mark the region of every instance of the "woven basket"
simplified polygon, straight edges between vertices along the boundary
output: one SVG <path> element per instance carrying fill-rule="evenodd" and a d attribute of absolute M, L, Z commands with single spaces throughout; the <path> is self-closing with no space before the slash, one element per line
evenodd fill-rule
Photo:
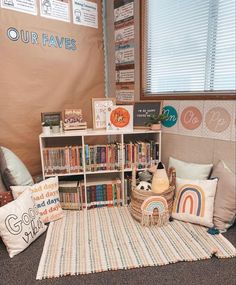
<path fill-rule="evenodd" d="M 175 171 L 172 167 L 169 172 L 170 186 L 167 190 L 160 194 L 154 193 L 154 192 L 138 190 L 137 188 L 133 188 L 131 195 L 130 212 L 133 218 L 137 221 L 143 224 L 143 212 L 141 209 L 141 207 L 143 203 L 147 198 L 155 196 L 160 198 L 160 196 L 165 198 L 168 206 L 168 216 L 171 214 L 173 205 L 173 201 L 175 189 Z M 154 221 L 146 223 L 146 225 L 152 225 L 154 224 L 159 225 L 164 224 L 157 220 L 161 218 L 157 214 L 157 216 Z"/>

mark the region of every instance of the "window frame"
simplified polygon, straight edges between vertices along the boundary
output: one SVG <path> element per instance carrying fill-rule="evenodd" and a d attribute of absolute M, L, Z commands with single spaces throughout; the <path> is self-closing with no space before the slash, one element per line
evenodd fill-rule
<path fill-rule="evenodd" d="M 233 90 L 217 91 L 200 91 L 194 92 L 188 91 L 190 92 L 182 91 L 184 92 L 179 91 L 154 93 L 151 93 L 154 95 L 148 95 L 143 92 L 144 88 L 144 71 L 143 73 L 144 67 L 144 57 L 143 53 L 144 49 L 144 26 L 145 8 L 145 4 L 144 4 L 146 0 L 140 0 L 140 16 L 139 14 L 140 19 L 139 23 L 140 27 L 140 100 L 236 100 L 236 90 L 232 91 Z"/>

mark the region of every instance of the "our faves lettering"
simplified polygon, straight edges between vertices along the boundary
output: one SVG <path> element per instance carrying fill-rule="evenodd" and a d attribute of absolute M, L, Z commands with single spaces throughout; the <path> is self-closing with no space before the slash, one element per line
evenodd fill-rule
<path fill-rule="evenodd" d="M 75 51 L 78 47 L 75 39 L 46 33 L 42 33 L 40 36 L 37 32 L 25 30 L 23 29 L 19 30 L 13 27 L 9 27 L 6 33 L 9 40 L 16 42 L 22 42 L 26 44 L 30 44 L 34 46 L 40 45 L 40 44 L 45 47 L 62 49 L 63 48 L 67 50 Z"/>

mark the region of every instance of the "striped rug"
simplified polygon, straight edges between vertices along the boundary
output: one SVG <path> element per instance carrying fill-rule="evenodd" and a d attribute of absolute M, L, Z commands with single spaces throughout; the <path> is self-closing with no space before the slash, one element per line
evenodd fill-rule
<path fill-rule="evenodd" d="M 207 233 L 207 229 L 203 227 L 178 221 L 174 221 L 165 226 L 160 228 L 156 227 L 147 228 L 134 221 L 129 212 L 127 207 L 114 208 L 106 207 L 80 211 L 65 211 L 65 217 L 50 224 L 39 266 L 36 279 L 52 278 L 66 275 L 85 274 L 110 270 L 125 269 L 148 266 L 164 265 L 181 261 L 191 261 L 203 259 L 208 259 L 214 254 L 220 258 L 227 258 L 236 256 L 236 251 L 232 244 L 221 235 L 212 236 Z"/>

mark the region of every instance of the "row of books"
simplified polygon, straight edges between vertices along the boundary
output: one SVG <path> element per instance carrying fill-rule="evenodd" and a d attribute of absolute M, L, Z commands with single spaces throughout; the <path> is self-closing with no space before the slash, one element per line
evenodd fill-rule
<path fill-rule="evenodd" d="M 129 143 L 124 145 L 124 168 L 132 168 L 133 164 L 137 168 L 146 168 L 158 162 L 159 160 L 159 145 L 157 142 L 153 141 L 149 141 L 145 142 L 140 141 L 135 143 L 131 142 Z"/>
<path fill-rule="evenodd" d="M 120 170 L 122 167 L 122 162 L 124 162 L 124 168 L 131 168 L 133 164 L 138 168 L 145 168 L 159 161 L 159 144 L 153 141 L 148 141 L 144 142 L 141 141 L 137 142 L 124 143 L 122 151 L 121 147 L 121 143 L 113 143 L 105 145 L 90 145 L 86 144 L 84 148 L 85 162 L 85 171 L 89 171 L 93 172 L 103 170 Z M 44 171 L 45 175 L 60 174 L 79 173 L 84 171 L 83 164 L 83 159 L 82 146 L 67 146 L 65 147 L 48 147 L 43 149 Z"/>
<path fill-rule="evenodd" d="M 57 174 L 78 173 L 83 171 L 82 147 L 83 146 L 67 146 L 65 147 L 48 147 L 43 149 L 43 153 L 44 171 L 45 175 Z"/>
<path fill-rule="evenodd" d="M 123 199 L 122 198 L 121 179 L 117 179 L 113 180 L 106 180 L 100 181 L 96 180 L 87 182 L 85 191 L 85 186 L 83 181 L 78 182 L 76 181 L 59 181 L 59 189 L 60 199 L 61 205 L 63 209 L 79 210 L 84 209 L 87 205 L 87 209 L 98 207 L 107 206 L 109 207 L 122 205 Z"/>

